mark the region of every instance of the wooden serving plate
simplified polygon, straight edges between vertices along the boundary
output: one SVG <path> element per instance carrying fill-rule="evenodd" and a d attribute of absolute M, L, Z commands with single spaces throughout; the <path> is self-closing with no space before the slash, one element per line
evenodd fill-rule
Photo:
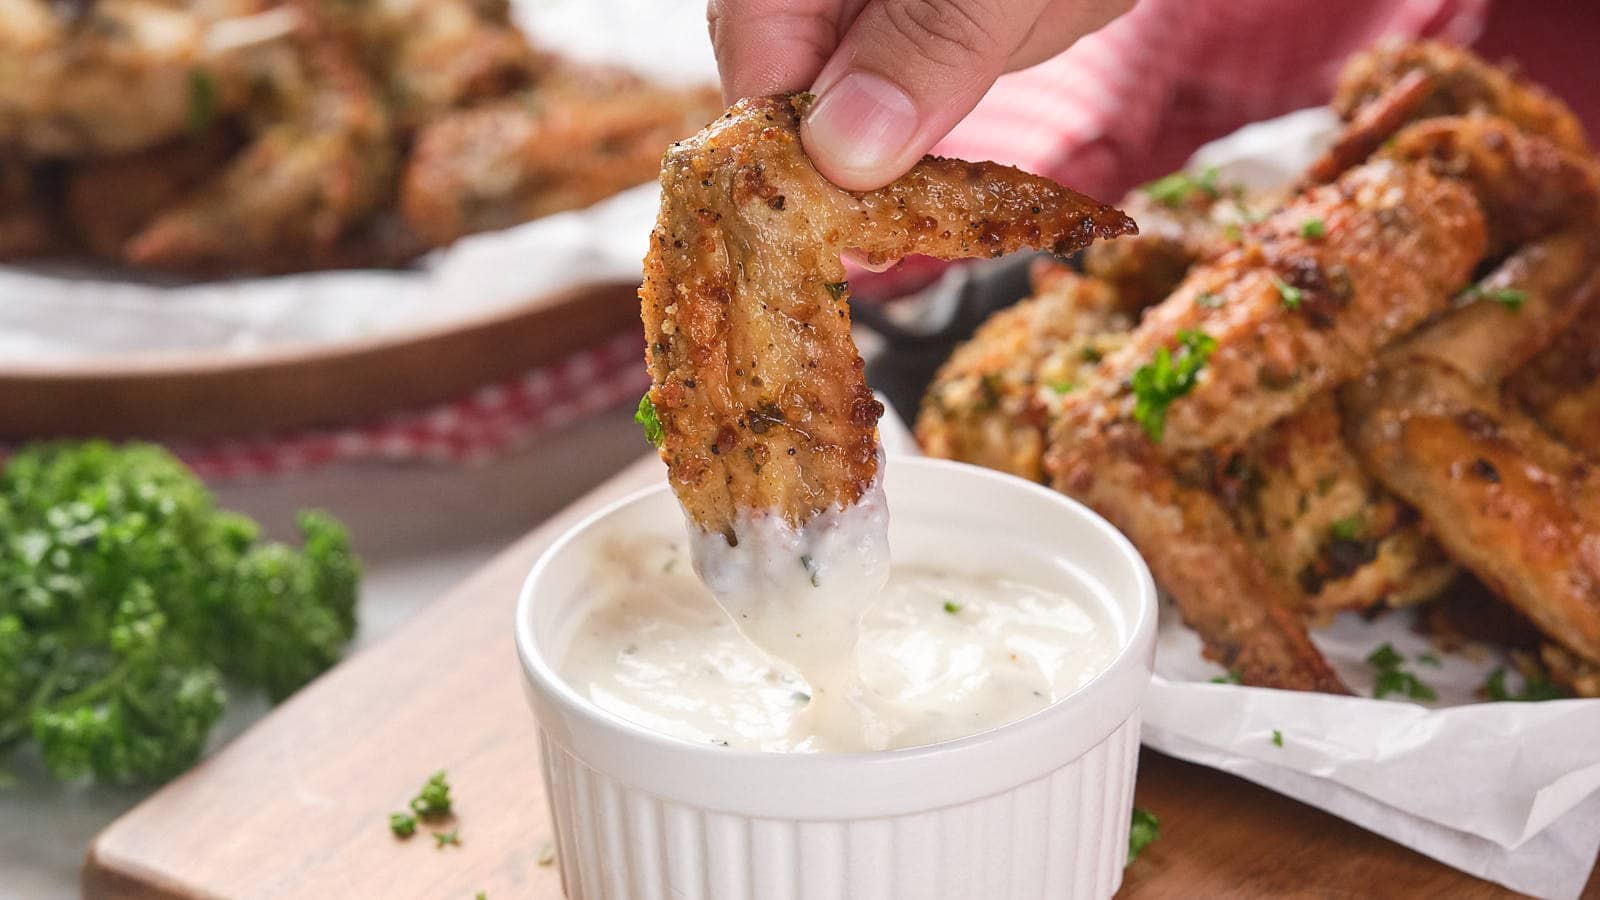
<path fill-rule="evenodd" d="M 614 283 L 584 286 L 533 299 L 495 312 L 405 333 L 312 347 L 290 346 L 245 354 L 222 352 L 115 356 L 67 364 L 0 362 L 0 440 L 77 436 L 198 438 L 259 433 L 358 420 L 399 409 L 446 401 L 481 385 L 505 379 L 639 325 L 636 284 Z"/>
<path fill-rule="evenodd" d="M 82 873 L 83 895 L 90 900 L 196 900 L 200 898 L 474 898 L 481 891 L 490 900 L 556 900 L 561 897 L 559 874 L 547 855 L 551 829 L 545 805 L 533 719 L 524 702 L 510 623 L 521 582 L 541 551 L 585 515 L 616 498 L 662 479 L 662 465 L 653 456 L 632 466 L 525 538 L 385 640 L 339 666 L 286 702 L 251 729 L 107 827 L 90 846 Z M 1163 836 L 1128 869 L 1121 895 L 1129 898 L 1449 896 L 1456 900 L 1515 896 L 1501 888 L 1465 875 L 1332 816 L 1229 775 L 1145 751 L 1135 801 L 1160 816 Z M 440 767 L 449 772 L 461 844 L 437 850 L 426 830 L 403 842 L 392 836 L 386 820 Z M 1583 896 L 1600 899 L 1600 875 Z"/>

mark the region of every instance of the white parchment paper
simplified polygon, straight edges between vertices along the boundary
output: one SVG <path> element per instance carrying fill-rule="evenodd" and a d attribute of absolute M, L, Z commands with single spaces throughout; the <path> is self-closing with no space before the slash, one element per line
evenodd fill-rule
<path fill-rule="evenodd" d="M 61 266 L 0 266 L 0 359 L 45 364 L 74 362 L 114 355 L 223 350 L 246 354 L 267 347 L 323 345 L 364 337 L 405 334 L 445 322 L 471 319 L 579 284 L 636 280 L 658 206 L 658 189 L 650 183 L 583 210 L 555 215 L 502 231 L 470 236 L 402 271 L 348 271 L 187 284 L 107 268 Z M 716 74 L 705 25 L 703 0 L 513 0 L 516 19 L 540 44 L 582 59 L 623 64 L 656 78 L 679 83 L 713 82 Z"/>

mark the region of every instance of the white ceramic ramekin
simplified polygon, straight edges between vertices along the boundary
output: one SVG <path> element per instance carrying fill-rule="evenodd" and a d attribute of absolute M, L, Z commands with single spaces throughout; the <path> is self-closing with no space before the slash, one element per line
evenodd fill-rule
<path fill-rule="evenodd" d="M 563 883 L 571 900 L 698 898 L 730 900 L 1099 898 L 1115 892 L 1124 867 L 1139 740 L 1139 707 L 1152 671 L 1156 608 L 1152 577 L 1131 544 L 1104 520 L 1068 498 L 1019 479 L 959 463 L 894 457 L 886 468 L 892 553 L 897 562 L 934 562 L 957 571 L 995 573 L 1046 585 L 1072 577 L 1098 586 L 1110 606 L 1121 649 L 1103 672 L 1072 695 L 1025 719 L 961 739 L 917 748 L 868 753 L 802 754 L 736 751 L 662 736 L 596 708 L 557 674 L 568 640 L 593 601 L 583 590 L 599 544 L 616 534 L 685 534 L 682 513 L 665 484 L 624 499 L 590 517 L 552 547 L 534 567 L 519 601 L 515 628 L 528 696 L 540 726 L 544 778 L 554 821 Z"/>

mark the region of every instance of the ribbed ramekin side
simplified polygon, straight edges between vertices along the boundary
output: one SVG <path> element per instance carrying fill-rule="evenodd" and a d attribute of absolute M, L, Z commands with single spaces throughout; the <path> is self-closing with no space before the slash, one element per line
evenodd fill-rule
<path fill-rule="evenodd" d="M 593 770 L 551 740 L 542 739 L 543 761 L 565 891 L 571 900 L 746 900 L 848 900 L 852 898 L 1033 900 L 1110 897 L 1121 883 L 1139 741 L 1139 719 L 1135 714 L 1089 752 L 1048 775 L 1003 793 L 914 814 L 838 821 L 783 820 L 710 811 L 656 797 Z"/>

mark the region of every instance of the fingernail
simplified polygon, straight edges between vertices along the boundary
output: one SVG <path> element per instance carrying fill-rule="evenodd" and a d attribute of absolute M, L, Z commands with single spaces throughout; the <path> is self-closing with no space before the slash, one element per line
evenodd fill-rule
<path fill-rule="evenodd" d="M 901 88 L 880 76 L 864 71 L 851 71 L 824 89 L 813 105 L 806 122 L 806 144 L 808 152 L 846 188 L 878 187 L 898 174 L 891 169 L 915 134 L 918 126 L 917 110 L 911 99 Z"/>

